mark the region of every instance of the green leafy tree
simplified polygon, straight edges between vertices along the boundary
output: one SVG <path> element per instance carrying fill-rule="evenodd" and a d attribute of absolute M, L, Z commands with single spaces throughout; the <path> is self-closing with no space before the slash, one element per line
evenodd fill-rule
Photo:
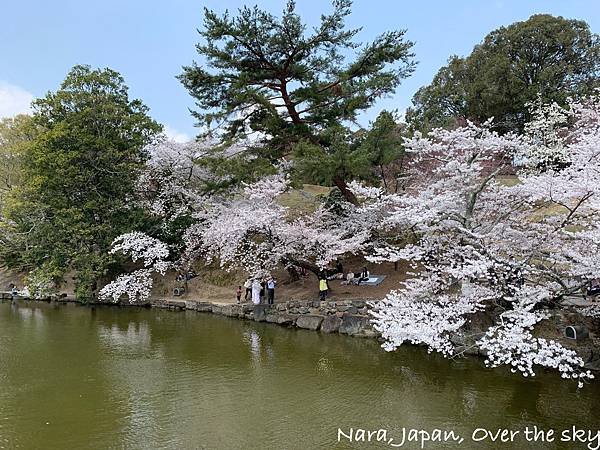
<path fill-rule="evenodd" d="M 335 183 L 336 178 L 344 180 L 359 179 L 365 180 L 375 184 L 381 184 L 389 191 L 389 182 L 399 174 L 399 160 L 403 157 L 402 136 L 402 129 L 393 113 L 384 110 L 371 125 L 368 130 L 362 129 L 356 132 L 352 132 L 347 128 L 339 125 L 328 128 L 320 136 L 320 142 L 325 142 L 327 151 L 323 151 L 322 147 L 309 142 L 298 143 L 295 151 L 296 173 L 318 183 L 326 185 Z"/>
<path fill-rule="evenodd" d="M 11 204 L 11 199 L 15 191 L 19 186 L 22 178 L 23 162 L 23 154 L 28 145 L 38 133 L 39 129 L 34 123 L 31 116 L 22 115 L 0 120 L 0 261 L 6 262 L 6 255 L 2 250 L 8 248 L 16 242 L 21 236 L 17 235 L 5 219 L 6 210 Z"/>
<path fill-rule="evenodd" d="M 576 99 L 589 94 L 600 85 L 600 41 L 598 35 L 591 32 L 587 22 L 542 14 L 532 16 L 528 20 L 497 29 L 486 36 L 482 43 L 476 46 L 471 54 L 465 58 L 454 56 L 449 59 L 448 65 L 440 69 L 431 84 L 420 89 L 413 98 L 413 106 L 407 113 L 407 118 L 412 128 L 424 131 L 437 126 L 448 126 L 463 118 L 481 122 L 493 116 L 498 131 L 521 131 L 529 118 L 526 105 L 537 100 L 539 95 L 544 103 L 556 102 L 563 106 L 569 96 Z"/>
<path fill-rule="evenodd" d="M 19 184 L 21 176 L 22 166 L 22 157 L 24 149 L 38 133 L 38 127 L 35 125 L 31 116 L 23 115 L 17 115 L 16 117 L 0 119 L 0 216 L 2 206 L 9 193 Z"/>
<path fill-rule="evenodd" d="M 204 62 L 185 67 L 179 78 L 195 99 L 198 110 L 193 112 L 199 125 L 208 129 L 219 128 L 225 138 L 243 137 L 254 131 L 260 136 L 260 142 L 251 151 L 254 155 L 244 164 L 235 164 L 227 157 L 229 168 L 242 168 L 241 179 L 264 171 L 264 161 L 271 164 L 280 158 L 296 153 L 300 166 L 308 169 L 303 175 L 307 180 L 329 180 L 339 188 L 349 201 L 357 201 L 347 188 L 345 176 L 353 172 L 350 167 L 312 167 L 306 160 L 320 151 L 324 159 L 345 164 L 348 149 L 343 140 L 350 133 L 342 128 L 356 120 L 359 113 L 369 108 L 381 97 L 393 93 L 398 84 L 414 70 L 412 43 L 404 39 L 405 31 L 392 31 L 384 33 L 372 42 L 361 46 L 354 40 L 360 29 L 347 29 L 344 22 L 351 9 L 351 0 L 334 0 L 332 13 L 321 17 L 320 24 L 310 32 L 295 11 L 295 2 L 289 1 L 280 18 L 258 8 L 243 7 L 237 16 L 219 15 L 205 8 L 204 28 L 199 32 L 204 41 L 195 47 Z M 254 171 L 253 165 L 263 168 Z"/>
<path fill-rule="evenodd" d="M 97 280 L 108 273 L 116 262 L 107 252 L 113 239 L 124 232 L 144 226 L 145 215 L 135 204 L 135 184 L 138 174 L 148 157 L 143 148 L 161 131 L 161 126 L 148 116 L 148 109 L 138 100 L 129 100 L 127 88 L 121 75 L 111 69 L 93 70 L 87 66 L 74 66 L 58 90 L 34 102 L 33 121 L 42 131 L 27 145 L 22 154 L 21 181 L 5 210 L 5 223 L 14 239 L 3 248 L 4 260 L 13 266 L 35 271 L 38 278 L 48 273 L 57 283 L 68 269 L 75 271 L 77 297 L 83 300 L 93 298 Z"/>
<path fill-rule="evenodd" d="M 365 134 L 360 146 L 361 152 L 365 153 L 369 161 L 369 165 L 375 178 L 380 182 L 387 191 L 398 191 L 398 179 L 402 173 L 402 165 L 404 157 L 403 137 L 405 125 L 400 123 L 399 119 L 394 113 L 387 111 L 382 111 L 373 123 L 371 127 Z"/>

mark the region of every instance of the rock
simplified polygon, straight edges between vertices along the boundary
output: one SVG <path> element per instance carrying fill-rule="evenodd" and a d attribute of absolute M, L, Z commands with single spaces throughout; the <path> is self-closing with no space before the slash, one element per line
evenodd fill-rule
<path fill-rule="evenodd" d="M 343 334 L 353 335 L 364 335 L 364 331 L 368 329 L 372 329 L 369 323 L 368 317 L 362 316 L 353 315 L 348 313 L 344 313 L 342 317 L 342 321 L 339 328 L 339 332 Z"/>
<path fill-rule="evenodd" d="M 340 312 L 344 312 L 348 311 L 349 307 L 346 305 L 338 305 L 336 309 Z"/>
<path fill-rule="evenodd" d="M 380 336 L 380 333 L 371 327 L 370 323 L 368 328 L 364 328 L 359 336 L 361 337 L 370 338 L 375 338 Z"/>
<path fill-rule="evenodd" d="M 287 310 L 287 305 L 284 303 L 280 304 L 277 304 L 276 307 L 277 310 L 282 312 Z"/>
<path fill-rule="evenodd" d="M 591 348 L 589 352 L 586 352 L 586 356 L 585 354 L 584 358 L 585 363 L 584 368 L 590 370 L 600 371 L 600 356 L 597 350 L 598 348 L 596 343 L 596 346 Z"/>
<path fill-rule="evenodd" d="M 229 317 L 237 317 L 241 314 L 241 309 L 240 305 L 237 305 L 234 304 L 230 305 L 223 305 L 222 308 L 222 314 Z"/>
<path fill-rule="evenodd" d="M 347 310 L 348 313 L 353 314 L 358 314 L 358 308 L 354 306 L 349 306 Z"/>
<path fill-rule="evenodd" d="M 279 316 L 278 314 L 270 313 L 266 315 L 266 322 L 271 323 L 278 323 Z"/>
<path fill-rule="evenodd" d="M 253 309 L 253 317 L 254 321 L 261 322 L 267 321 L 266 320 L 267 312 L 269 308 L 267 305 L 255 305 Z"/>
<path fill-rule="evenodd" d="M 166 303 L 167 307 L 174 309 L 186 309 L 186 302 L 182 300 L 167 300 Z"/>
<path fill-rule="evenodd" d="M 298 317 L 296 321 L 296 327 L 312 330 L 318 330 L 323 320 L 323 316 L 311 315 L 306 314 Z"/>
<path fill-rule="evenodd" d="M 358 308 L 362 308 L 366 306 L 366 302 L 363 300 L 353 300 L 352 303 L 352 305 Z"/>
<path fill-rule="evenodd" d="M 339 331 L 340 326 L 342 322 L 342 319 L 334 315 L 330 315 L 325 317 L 321 325 L 321 331 L 325 333 L 334 333 Z"/>
<path fill-rule="evenodd" d="M 198 303 L 199 302 L 191 301 L 185 301 L 185 306 L 187 310 L 190 310 L 197 311 Z"/>
<path fill-rule="evenodd" d="M 293 326 L 296 322 L 298 315 L 288 314 L 281 314 L 277 316 L 277 323 L 280 325 L 284 325 Z"/>
<path fill-rule="evenodd" d="M 307 314 L 309 313 L 309 309 L 307 307 L 303 306 L 298 309 L 298 310 L 300 314 Z"/>

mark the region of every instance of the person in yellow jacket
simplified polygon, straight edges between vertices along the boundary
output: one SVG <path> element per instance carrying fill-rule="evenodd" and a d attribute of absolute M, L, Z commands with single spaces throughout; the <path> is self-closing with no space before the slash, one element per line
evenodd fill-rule
<path fill-rule="evenodd" d="M 328 284 L 327 280 L 323 278 L 319 280 L 319 294 L 320 300 L 324 300 L 327 296 L 328 292 Z"/>

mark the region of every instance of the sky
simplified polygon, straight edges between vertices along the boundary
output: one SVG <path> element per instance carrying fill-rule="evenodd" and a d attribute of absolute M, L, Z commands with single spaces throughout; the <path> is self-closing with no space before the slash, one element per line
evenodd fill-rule
<path fill-rule="evenodd" d="M 226 9 L 232 12 L 245 5 L 256 5 L 277 14 L 283 9 L 285 0 L 243 1 L 235 0 L 22 0 L 0 0 L 0 118 L 28 111 L 31 100 L 56 90 L 72 66 L 82 64 L 115 69 L 123 75 L 133 97 L 141 99 L 150 109 L 150 114 L 165 126 L 167 134 L 180 142 L 198 134 L 188 108 L 193 108 L 193 100 L 175 77 L 181 72 L 181 67 L 199 59 L 194 48 L 200 38 L 196 30 L 201 27 L 204 7 L 220 12 Z M 406 37 L 415 43 L 414 50 L 419 65 L 412 76 L 404 81 L 392 97 L 384 99 L 361 117 L 361 124 L 366 125 L 383 109 L 396 109 L 402 113 L 411 103 L 411 98 L 418 88 L 429 83 L 437 71 L 452 54 L 464 56 L 492 30 L 527 18 L 533 14 L 544 13 L 585 20 L 594 32 L 600 33 L 600 0 L 459 0 L 451 1 L 355 0 L 352 15 L 346 20 L 350 27 L 363 27 L 357 39 L 367 43 L 383 32 L 395 29 L 406 29 Z M 297 0 L 297 10 L 309 25 L 317 25 L 321 13 L 331 11 L 330 3 L 323 0 Z"/>

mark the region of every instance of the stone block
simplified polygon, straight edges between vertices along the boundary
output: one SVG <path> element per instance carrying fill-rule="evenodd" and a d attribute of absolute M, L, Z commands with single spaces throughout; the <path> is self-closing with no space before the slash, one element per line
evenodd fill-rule
<path fill-rule="evenodd" d="M 339 328 L 342 322 L 342 319 L 334 315 L 330 315 L 325 317 L 321 325 L 321 331 L 325 333 L 334 333 L 339 331 Z"/>
<path fill-rule="evenodd" d="M 241 306 L 236 304 L 233 304 L 229 305 L 223 305 L 222 308 L 222 314 L 228 317 L 237 317 L 240 315 L 241 311 Z"/>
<path fill-rule="evenodd" d="M 262 322 L 266 321 L 266 317 L 269 310 L 270 309 L 268 305 L 255 305 L 253 309 L 253 319 L 258 322 Z"/>
<path fill-rule="evenodd" d="M 270 313 L 266 315 L 266 322 L 271 323 L 278 323 L 279 315 L 279 314 L 274 313 Z"/>
<path fill-rule="evenodd" d="M 296 323 L 296 327 L 312 330 L 318 330 L 323 320 L 322 316 L 313 315 L 305 314 L 307 315 L 302 315 L 297 318 Z"/>
<path fill-rule="evenodd" d="M 283 313 L 285 314 L 279 314 L 277 317 L 277 324 L 286 326 L 293 326 L 296 322 L 296 321 L 299 316 L 298 315 Z"/>
<path fill-rule="evenodd" d="M 371 329 L 368 317 L 355 315 L 347 313 L 344 313 L 341 320 L 342 321 L 339 328 L 339 332 L 343 334 L 347 334 L 353 336 L 358 335 L 362 335 L 366 329 Z"/>
<path fill-rule="evenodd" d="M 167 299 L 166 304 L 169 308 L 176 309 L 186 309 L 186 302 L 182 300 L 168 300 Z"/>

